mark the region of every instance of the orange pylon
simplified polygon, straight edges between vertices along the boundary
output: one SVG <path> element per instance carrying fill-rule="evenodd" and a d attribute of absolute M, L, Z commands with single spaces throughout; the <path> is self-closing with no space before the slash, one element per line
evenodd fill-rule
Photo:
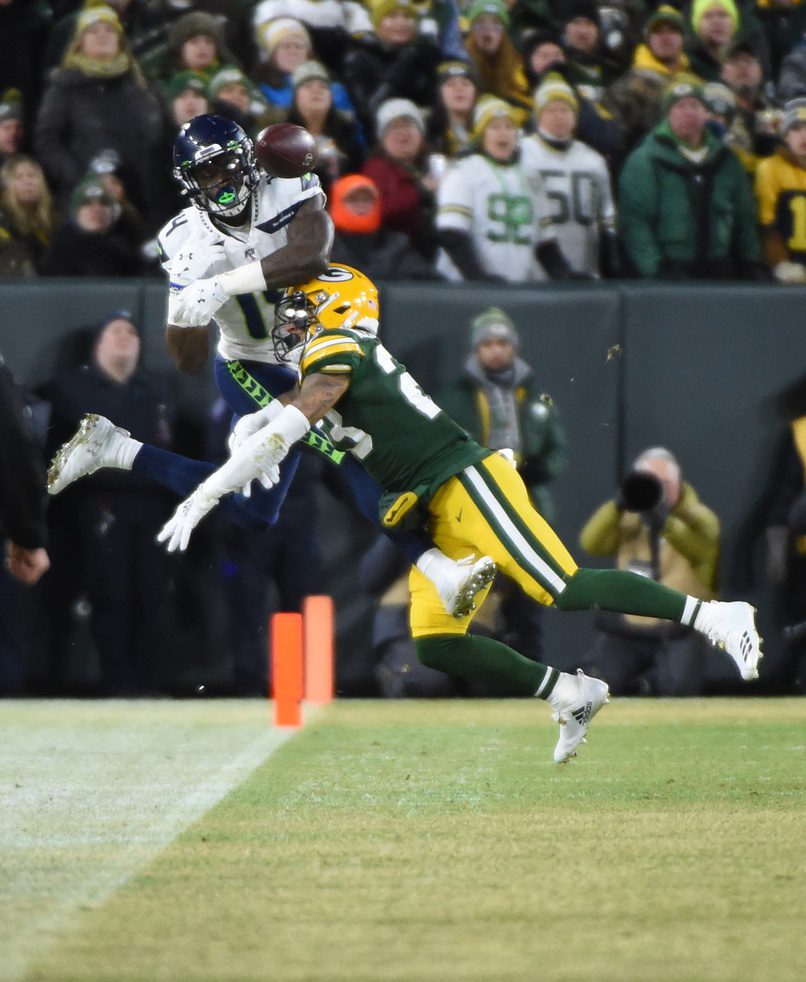
<path fill-rule="evenodd" d="M 302 725 L 303 671 L 303 617 L 297 613 L 275 613 L 271 619 L 271 649 L 273 669 L 273 684 L 275 715 L 275 726 L 298 727 Z"/>
<path fill-rule="evenodd" d="M 305 699 L 314 704 L 326 704 L 333 700 L 334 692 L 334 613 L 332 597 L 324 595 L 313 595 L 305 598 L 303 602 L 304 644 L 304 687 Z"/>

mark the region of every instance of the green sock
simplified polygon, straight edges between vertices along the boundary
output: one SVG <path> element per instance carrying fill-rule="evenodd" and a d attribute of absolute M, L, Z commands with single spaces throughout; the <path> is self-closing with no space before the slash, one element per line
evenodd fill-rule
<path fill-rule="evenodd" d="M 565 589 L 556 600 L 556 606 L 564 611 L 598 609 L 654 617 L 679 622 L 683 617 L 686 600 L 686 595 L 670 589 L 644 576 L 621 570 L 599 570 L 580 568 L 568 581 Z"/>
<path fill-rule="evenodd" d="M 517 695 L 530 696 L 538 695 L 545 700 L 550 695 L 560 675 L 558 670 L 530 660 L 505 644 L 492 639 L 475 635 L 443 635 L 416 639 L 415 645 L 418 658 L 426 666 L 473 682 L 497 685 Z"/>

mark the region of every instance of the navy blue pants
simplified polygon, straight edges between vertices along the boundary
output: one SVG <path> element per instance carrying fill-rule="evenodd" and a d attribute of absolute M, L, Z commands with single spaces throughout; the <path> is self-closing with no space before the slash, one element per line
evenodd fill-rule
<path fill-rule="evenodd" d="M 378 505 L 381 489 L 352 455 L 335 450 L 318 430 L 313 429 L 300 444 L 295 445 L 281 464 L 279 483 L 267 491 L 254 482 L 251 497 L 245 498 L 239 494 L 225 496 L 218 511 L 236 524 L 249 528 L 263 528 L 275 524 L 298 467 L 300 455 L 304 450 L 322 454 L 340 468 L 341 483 L 360 512 L 374 524 L 380 526 Z M 218 390 L 233 413 L 232 426 L 243 416 L 265 407 L 271 400 L 292 388 L 296 381 L 296 373 L 283 366 L 251 361 L 228 361 L 217 355 L 215 359 L 214 374 Z M 213 464 L 188 458 L 145 444 L 136 459 L 133 468 L 184 497 L 216 469 Z M 389 536 L 413 564 L 432 544 L 423 533 L 393 533 Z"/>

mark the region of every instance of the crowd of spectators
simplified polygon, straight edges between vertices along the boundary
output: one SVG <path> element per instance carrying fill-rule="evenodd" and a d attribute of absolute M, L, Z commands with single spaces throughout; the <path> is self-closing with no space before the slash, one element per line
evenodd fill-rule
<path fill-rule="evenodd" d="M 332 259 L 362 268 L 374 280 L 471 280 L 503 283 L 607 278 L 765 280 L 806 284 L 806 0 L 0 0 L 0 278 L 161 276 L 155 244 L 159 229 L 187 203 L 172 176 L 172 143 L 180 126 L 197 115 L 213 111 L 233 119 L 253 137 L 272 122 L 297 122 L 314 134 L 319 175 L 335 227 Z M 223 626 L 207 622 L 198 578 L 184 576 L 153 544 L 153 534 L 171 507 L 163 495 L 96 479 L 51 510 L 53 568 L 43 587 L 52 614 L 42 676 L 65 679 L 69 645 L 85 620 L 100 661 L 100 694 L 142 694 L 169 690 L 196 639 L 190 620 L 214 636 Z M 506 314 L 494 307 L 473 321 L 471 351 L 462 377 L 442 396 L 446 408 L 491 447 L 511 447 L 542 511 L 552 517 L 548 489 L 563 456 L 562 429 L 552 402 L 538 399 L 530 369 L 517 358 L 517 332 Z M 278 526 L 258 538 L 230 528 L 222 537 L 223 570 L 238 692 L 264 690 L 266 583 L 277 581 L 280 604 L 293 609 L 321 580 L 321 560 L 313 550 L 289 566 L 290 542 L 300 557 L 301 530 L 315 527 L 315 500 L 298 497 Z M 175 417 L 170 395 L 140 366 L 137 324 L 121 311 L 104 320 L 80 364 L 71 363 L 39 394 L 52 407 L 49 453 L 73 430 L 89 403 L 158 445 L 172 447 Z M 691 639 L 654 632 L 654 626 L 603 623 L 590 660 L 615 679 L 619 661 L 624 690 L 690 694 L 700 690 L 702 673 L 671 677 L 656 656 Z M 667 556 L 659 551 L 657 529 L 610 501 L 583 531 L 583 548 L 634 567 L 636 557 L 656 564 Z M 378 636 L 403 640 L 405 650 L 379 655 L 379 687 L 393 695 L 412 675 L 398 556 L 371 553 L 393 619 Z M 521 625 L 539 648 L 540 626 L 537 611 L 498 595 L 490 631 Z M 661 454 L 659 466 L 677 468 L 678 491 L 667 504 L 673 521 L 690 512 L 693 493 L 678 468 Z M 497 367 L 484 361 L 507 345 L 510 362 Z M 0 591 L 0 605 L 19 610 L 19 594 Z M 698 592 L 715 590 L 715 568 L 709 567 Z M 799 475 L 799 458 L 791 446 L 789 470 Z M 322 478 L 313 471 L 302 485 L 310 491 Z M 0 689 L 20 690 L 15 673 Z M 182 621 L 182 611 L 195 605 L 197 617 Z M 803 629 L 799 606 L 788 620 Z M 487 404 L 487 415 L 476 419 L 472 412 Z"/>
<path fill-rule="evenodd" d="M 197 0 L 0 0 L 0 277 L 48 275 L 157 275 L 154 241 L 159 229 L 183 203 L 171 178 L 171 147 L 179 125 L 207 110 L 232 117 L 253 137 L 270 122 L 291 121 L 308 127 L 320 149 L 317 171 L 346 238 L 344 258 L 370 255 L 376 244 L 396 261 L 380 262 L 381 277 L 528 281 L 609 277 L 806 280 L 806 4 L 798 0 L 699 0 L 661 4 L 645 0 Z"/>

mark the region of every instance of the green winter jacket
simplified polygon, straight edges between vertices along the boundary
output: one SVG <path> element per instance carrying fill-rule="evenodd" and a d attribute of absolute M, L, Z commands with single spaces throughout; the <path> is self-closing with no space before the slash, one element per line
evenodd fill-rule
<path fill-rule="evenodd" d="M 562 469 L 566 462 L 566 439 L 557 408 L 548 396 L 541 392 L 534 375 L 525 363 L 519 357 L 516 361 L 517 374 L 515 391 L 521 446 L 516 458 L 518 470 L 527 485 L 531 497 L 538 511 L 550 522 L 554 517 L 553 503 L 547 485 Z M 488 446 L 490 427 L 489 402 L 472 366 L 474 360 L 469 358 L 464 374 L 442 393 L 437 401 L 441 408 L 483 446 Z"/>
<path fill-rule="evenodd" d="M 704 138 L 709 151 L 702 163 L 696 164 L 683 157 L 667 121 L 663 121 L 652 130 L 627 159 L 620 175 L 618 199 L 620 234 L 627 253 L 642 276 L 698 276 L 702 278 L 741 278 L 761 262 L 761 247 L 756 218 L 756 208 L 749 180 L 737 156 L 707 130 Z"/>

